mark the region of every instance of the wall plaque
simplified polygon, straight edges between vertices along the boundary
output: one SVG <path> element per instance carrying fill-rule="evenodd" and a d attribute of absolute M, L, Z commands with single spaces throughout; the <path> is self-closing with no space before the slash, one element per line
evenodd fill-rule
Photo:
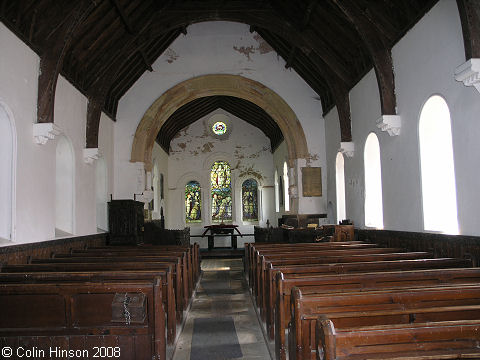
<path fill-rule="evenodd" d="M 306 197 L 322 196 L 322 184 L 321 171 L 321 167 L 302 167 L 302 178 L 303 196 Z"/>

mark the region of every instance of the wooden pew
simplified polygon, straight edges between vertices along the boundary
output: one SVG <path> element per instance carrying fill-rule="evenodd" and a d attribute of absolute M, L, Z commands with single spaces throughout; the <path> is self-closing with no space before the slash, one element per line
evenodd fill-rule
<path fill-rule="evenodd" d="M 344 249 L 326 248 L 321 250 L 301 249 L 302 253 L 300 254 L 295 252 L 279 253 L 263 253 L 261 254 L 257 251 L 254 255 L 253 271 L 255 272 L 254 279 L 254 293 L 257 298 L 262 290 L 264 280 L 263 275 L 266 270 L 265 262 L 272 260 L 276 260 L 300 258 L 310 259 L 314 260 L 322 257 L 331 256 L 345 256 L 365 254 L 388 253 L 395 253 L 402 252 L 404 249 L 392 248 L 380 248 L 376 247 L 370 248 L 356 248 L 355 245 L 351 248 Z M 260 306 L 260 302 L 257 300 L 258 306 Z"/>
<path fill-rule="evenodd" d="M 96 262 L 94 263 L 55 263 L 36 264 L 14 265 L 7 265 L 2 268 L 2 272 L 30 273 L 35 272 L 78 272 L 101 271 L 135 270 L 168 270 L 173 272 L 171 264 L 163 264 L 159 262 L 112 262 L 106 263 Z M 176 301 L 177 313 L 178 320 L 181 320 L 183 313 L 182 301 Z M 178 280 L 174 283 L 175 297 L 178 298 L 178 295 L 182 296 L 179 290 Z"/>
<path fill-rule="evenodd" d="M 109 251 L 117 253 L 120 252 L 125 252 L 129 253 L 136 252 L 151 254 L 161 254 L 165 252 L 172 251 L 187 251 L 190 257 L 191 267 L 193 271 L 195 282 L 198 281 L 201 272 L 200 263 L 200 257 L 199 244 L 195 243 L 189 246 L 177 245 L 148 245 L 148 244 L 136 246 L 111 246 L 93 247 L 89 247 L 83 250 L 72 250 L 72 253 L 81 252 L 81 251 L 96 252 Z"/>
<path fill-rule="evenodd" d="M 162 295 L 163 305 L 167 315 L 167 340 L 168 344 L 173 344 L 176 337 L 176 327 L 177 321 L 175 300 L 175 296 L 172 279 L 172 272 L 155 270 L 151 271 L 141 270 L 137 271 L 119 270 L 114 271 L 98 271 L 76 272 L 44 272 L 22 273 L 0 273 L 0 284 L 27 283 L 62 283 L 107 282 L 130 282 L 138 280 L 142 281 L 149 280 L 153 281 L 159 277 L 162 282 Z"/>
<path fill-rule="evenodd" d="M 35 259 L 31 261 L 31 264 L 51 264 L 74 263 L 109 263 L 132 262 L 157 262 L 160 264 L 172 264 L 175 266 L 174 275 L 175 286 L 177 291 L 176 297 L 178 302 L 182 303 L 182 309 L 186 309 L 188 305 L 189 300 L 193 293 L 193 289 L 190 285 L 188 273 L 185 263 L 179 256 L 158 255 L 144 256 L 131 255 L 127 254 L 116 256 L 102 256 L 97 256 L 90 257 L 84 256 L 79 256 L 57 257 L 50 259 Z"/>
<path fill-rule="evenodd" d="M 285 278 L 282 272 L 276 273 L 276 288 L 277 292 L 275 310 L 275 351 L 277 360 L 286 359 L 286 340 L 285 335 L 286 325 L 290 320 L 291 298 L 291 290 L 295 287 L 300 288 L 303 294 L 312 295 L 321 295 L 327 292 L 345 290 L 352 290 L 366 291 L 374 289 L 429 286 L 451 284 L 480 283 L 480 268 L 453 268 L 451 269 L 428 269 L 420 271 L 394 271 L 367 273 L 354 273 L 346 275 L 324 275 L 312 277 L 290 278 Z"/>
<path fill-rule="evenodd" d="M 244 243 L 244 271 L 247 276 L 250 267 L 249 265 L 255 250 L 270 249 L 286 247 L 294 245 L 294 244 L 282 243 L 274 243 L 255 242 L 251 243 Z M 357 241 L 353 241 L 349 242 L 339 242 L 336 244 L 345 244 L 362 243 Z M 308 243 L 309 245 L 316 244 L 328 244 L 325 242 L 318 243 Z M 295 245 L 305 245 L 300 243 Z"/>
<path fill-rule="evenodd" d="M 67 254 L 63 253 L 54 254 L 53 258 L 78 257 L 110 257 L 133 256 L 138 256 L 136 257 L 145 256 L 168 257 L 176 256 L 181 257 L 182 267 L 185 271 L 186 276 L 188 276 L 188 285 L 190 289 L 194 288 L 197 281 L 198 280 L 195 268 L 192 262 L 192 258 L 190 248 L 184 251 L 178 250 L 172 250 L 160 252 L 145 249 L 139 250 L 133 248 L 129 251 L 117 250 L 113 249 L 105 250 L 76 250 Z"/>
<path fill-rule="evenodd" d="M 279 252 L 292 251 L 297 251 L 301 247 L 305 249 L 321 249 L 332 248 L 333 244 L 328 242 L 322 242 L 318 243 L 299 243 L 295 244 L 277 243 L 245 243 L 244 265 L 246 274 L 248 275 L 252 272 L 255 254 L 258 250 L 260 254 L 268 252 L 281 251 Z M 357 248 L 367 248 L 376 247 L 375 244 L 357 242 L 356 240 L 351 242 L 338 242 L 334 244 L 334 248 L 339 249 L 355 246 Z M 249 276 L 249 283 L 252 284 L 252 280 Z"/>
<path fill-rule="evenodd" d="M 431 258 L 432 254 L 424 252 L 410 252 L 406 253 L 367 254 L 343 256 L 345 255 L 331 256 L 327 256 L 313 259 L 309 258 L 270 260 L 261 265 L 266 268 L 262 278 L 263 285 L 261 293 L 262 298 L 260 312 L 263 320 L 267 320 L 267 324 L 273 325 L 273 310 L 276 302 L 275 277 L 275 273 L 281 271 L 285 273 L 295 272 L 300 273 L 304 272 L 309 273 L 312 266 L 333 263 L 365 262 L 369 262 L 393 260 L 414 260 Z M 270 338 L 273 339 L 273 328 L 270 332 Z"/>
<path fill-rule="evenodd" d="M 480 359 L 480 351 L 478 344 L 480 337 L 480 320 L 465 320 L 421 323 L 415 324 L 397 324 L 344 329 L 336 329 L 332 321 L 327 318 L 317 320 L 316 328 L 319 340 L 323 345 L 317 352 L 316 360 L 354 360 L 377 359 L 413 360 L 440 359 Z"/>
<path fill-rule="evenodd" d="M 270 255 L 279 254 L 294 254 L 295 252 L 302 251 L 303 253 L 312 251 L 321 250 L 364 249 L 374 248 L 379 247 L 375 244 L 354 242 L 345 242 L 331 243 L 327 243 L 285 244 L 278 244 L 278 247 L 273 247 L 269 246 L 267 247 L 261 246 L 265 244 L 250 244 L 248 258 L 249 284 L 253 289 L 255 286 L 255 279 L 254 275 L 256 272 L 255 270 L 258 263 L 258 257 L 261 255 L 272 254 Z"/>
<path fill-rule="evenodd" d="M 480 284 L 474 284 L 462 285 L 458 285 L 423 288 L 383 289 L 363 292 L 350 291 L 338 292 L 334 291 L 326 293 L 321 296 L 303 296 L 298 287 L 292 290 L 291 322 L 289 328 L 289 360 L 300 360 L 311 359 L 314 355 L 315 346 L 311 339 L 316 339 L 315 328 L 315 322 L 318 316 L 326 314 L 339 313 L 380 311 L 389 310 L 398 310 L 469 305 L 480 305 Z M 363 325 L 394 324 L 398 322 L 405 322 L 405 317 L 391 316 L 378 317 L 369 317 L 370 324 L 365 318 Z M 466 309 L 455 314 L 460 317 L 453 320 L 462 320 L 471 318 L 480 319 L 480 312 L 469 311 L 473 309 Z M 407 318 L 407 322 L 415 322 L 414 318 Z M 444 320 L 451 320 L 446 313 Z M 431 318 L 424 316 L 426 320 Z M 354 325 L 353 320 L 349 324 Z M 363 324 L 359 321 L 359 327 Z"/>
<path fill-rule="evenodd" d="M 470 266 L 471 262 L 469 260 L 457 259 L 441 259 L 433 258 L 435 259 L 426 258 L 428 259 L 398 260 L 374 261 L 345 263 L 331 263 L 315 265 L 281 267 L 278 270 L 283 272 L 285 278 L 297 278 L 302 277 L 336 273 L 336 274 L 362 272 L 372 272 L 392 270 L 402 270 L 442 268 L 451 268 L 456 267 L 458 268 Z M 274 288 L 273 279 L 273 271 L 270 271 L 268 281 L 271 288 L 267 288 L 265 284 L 261 291 L 262 301 L 259 303 L 265 308 L 269 307 L 272 309 L 276 301 L 275 296 L 276 292 Z M 270 326 L 272 324 L 273 316 L 268 316 Z M 273 332 L 270 331 L 271 338 L 273 338 Z M 269 297 L 269 302 L 267 303 L 267 293 Z"/>
<path fill-rule="evenodd" d="M 0 341 L 3 346 L 10 346 L 14 352 L 20 346 L 29 349 L 46 350 L 43 354 L 37 351 L 36 358 L 50 358 L 49 349 L 81 351 L 79 358 L 93 358 L 99 352 L 94 347 L 108 347 L 119 348 L 115 358 L 129 360 L 166 359 L 165 330 L 165 318 L 161 303 L 161 280 L 154 283 L 150 281 L 126 283 L 20 284 L 0 284 Z M 129 310 L 119 317 L 113 304 L 115 296 L 126 296 L 124 306 Z M 133 309 L 128 301 L 137 297 L 145 300 L 139 304 L 140 316 L 134 316 Z M 140 315 L 145 312 L 145 319 Z"/>

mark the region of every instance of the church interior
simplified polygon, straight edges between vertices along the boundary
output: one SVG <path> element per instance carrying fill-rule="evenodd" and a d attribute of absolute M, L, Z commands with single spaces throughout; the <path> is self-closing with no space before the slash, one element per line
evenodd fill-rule
<path fill-rule="evenodd" d="M 374 359 L 480 359 L 480 190 L 480 141 L 480 0 L 258 0 L 77 0 L 0 0 L 0 358 L 42 358 L 201 359 L 349 360 Z"/>

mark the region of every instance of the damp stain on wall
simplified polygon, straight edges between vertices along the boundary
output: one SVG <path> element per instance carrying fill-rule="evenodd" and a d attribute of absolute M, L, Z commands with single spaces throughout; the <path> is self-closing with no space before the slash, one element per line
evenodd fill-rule
<path fill-rule="evenodd" d="M 310 152 L 306 158 L 305 157 L 306 161 L 306 164 L 309 165 L 312 163 L 310 162 L 317 161 L 319 158 L 318 154 L 310 154 Z"/>
<path fill-rule="evenodd" d="M 272 47 L 258 34 L 256 33 L 253 37 L 258 43 L 258 45 L 257 49 L 261 55 L 266 54 L 270 52 L 274 51 Z"/>
<path fill-rule="evenodd" d="M 242 46 L 238 47 L 234 45 L 233 48 L 234 50 L 243 55 L 247 57 L 248 61 L 252 61 L 250 55 L 255 53 L 255 49 L 253 45 L 246 47 L 247 46 Z"/>
<path fill-rule="evenodd" d="M 214 146 L 215 145 L 211 142 L 210 142 L 203 144 L 203 145 L 201 149 L 201 152 L 204 153 L 211 152 L 213 150 Z"/>
<path fill-rule="evenodd" d="M 169 48 L 164 53 L 166 57 L 166 61 L 171 64 L 179 58 L 179 56 L 173 49 Z"/>
<path fill-rule="evenodd" d="M 239 178 L 240 177 L 252 176 L 260 180 L 264 179 L 263 178 L 262 174 L 258 171 L 254 169 L 253 165 L 246 168 L 240 170 Z"/>

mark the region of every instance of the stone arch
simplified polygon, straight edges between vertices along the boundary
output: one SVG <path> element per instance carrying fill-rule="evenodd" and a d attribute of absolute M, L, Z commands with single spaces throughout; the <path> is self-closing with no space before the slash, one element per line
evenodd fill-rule
<path fill-rule="evenodd" d="M 289 105 L 276 93 L 261 83 L 238 75 L 220 74 L 210 74 L 189 79 L 178 84 L 168 90 L 155 101 L 145 113 L 137 128 L 132 147 L 131 162 L 143 162 L 148 172 L 152 165 L 152 152 L 156 136 L 164 122 L 179 108 L 191 101 L 202 97 L 218 95 L 226 95 L 241 98 L 251 102 L 265 110 L 276 122 L 282 131 L 287 146 L 290 165 L 296 160 L 308 157 L 308 150 L 305 135 L 299 120 Z"/>

